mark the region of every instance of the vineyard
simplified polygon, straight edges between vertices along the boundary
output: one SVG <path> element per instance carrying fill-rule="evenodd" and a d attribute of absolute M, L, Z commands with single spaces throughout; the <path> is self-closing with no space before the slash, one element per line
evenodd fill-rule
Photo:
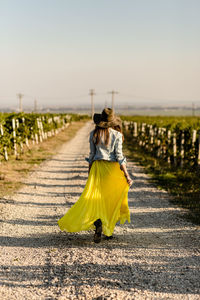
<path fill-rule="evenodd" d="M 56 135 L 67 127 L 72 120 L 78 120 L 82 117 L 76 115 L 56 114 L 40 114 L 32 113 L 28 114 L 22 113 L 15 114 L 17 113 L 6 114 L 0 114 L 0 160 L 8 161 L 10 156 L 14 155 L 17 160 L 25 149 L 29 149 L 32 143 L 32 145 L 41 143 L 43 140 L 47 140 L 48 138 Z"/>
<path fill-rule="evenodd" d="M 182 117 L 122 117 L 123 121 L 123 126 L 125 138 L 125 144 L 131 158 L 143 165 L 152 176 L 152 178 L 158 186 L 167 190 L 174 196 L 173 202 L 185 208 L 189 209 L 188 217 L 198 224 L 200 223 L 200 118 Z"/>
<path fill-rule="evenodd" d="M 125 131 L 129 131 L 132 135 L 137 141 L 138 145 L 140 146 L 152 155 L 166 161 L 171 165 L 183 167 L 189 165 L 200 165 L 200 118 L 190 117 L 183 118 L 181 117 L 125 117 L 124 120 L 124 127 Z"/>

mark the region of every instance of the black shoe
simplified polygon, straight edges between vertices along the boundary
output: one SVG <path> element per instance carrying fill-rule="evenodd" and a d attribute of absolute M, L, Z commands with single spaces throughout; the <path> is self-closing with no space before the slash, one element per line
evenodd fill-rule
<path fill-rule="evenodd" d="M 101 241 L 102 227 L 102 223 L 100 219 L 99 219 L 95 221 L 94 224 L 96 228 L 95 231 L 94 238 L 94 242 L 96 243 L 100 243 Z"/>
<path fill-rule="evenodd" d="M 106 241 L 107 240 L 109 240 L 113 239 L 113 236 L 105 236 Z"/>

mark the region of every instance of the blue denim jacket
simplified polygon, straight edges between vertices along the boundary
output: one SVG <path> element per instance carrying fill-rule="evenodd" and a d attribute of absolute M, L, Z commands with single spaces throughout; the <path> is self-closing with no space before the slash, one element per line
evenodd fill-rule
<path fill-rule="evenodd" d="M 124 163 L 126 163 L 126 159 L 123 155 L 122 148 L 122 134 L 119 132 L 111 128 L 109 128 L 109 143 L 107 146 L 102 141 L 97 145 L 94 144 L 93 139 L 94 130 L 92 131 L 91 131 L 89 140 L 90 144 L 90 151 L 89 158 L 85 159 L 90 163 L 91 163 L 96 160 L 118 161 L 120 165 Z"/>

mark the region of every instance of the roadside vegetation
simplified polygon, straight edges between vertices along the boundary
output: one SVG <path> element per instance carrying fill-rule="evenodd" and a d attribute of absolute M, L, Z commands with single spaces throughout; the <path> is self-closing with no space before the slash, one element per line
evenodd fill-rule
<path fill-rule="evenodd" d="M 139 162 L 151 176 L 152 181 L 158 188 L 167 190 L 173 196 L 171 200 L 174 203 L 186 209 L 185 216 L 191 220 L 196 224 L 200 224 L 200 168 L 198 164 L 194 163 L 187 163 L 182 165 L 170 163 L 165 158 L 156 156 L 152 148 L 139 145 L 138 137 L 134 137 L 132 130 L 128 130 L 124 131 L 125 139 L 124 148 L 127 156 L 135 161 Z M 156 123 L 164 127 L 166 125 L 171 128 L 177 128 L 178 123 L 180 127 L 182 126 L 186 130 L 188 120 L 188 130 L 195 128 L 198 130 L 200 122 L 200 118 L 181 118 L 172 117 L 168 118 L 162 117 L 153 117 L 155 118 L 141 117 L 136 117 L 124 117 L 124 120 L 144 122 L 147 124 L 154 124 Z M 175 126 L 169 122 L 177 123 Z M 162 139 L 161 144 L 162 146 Z"/>
<path fill-rule="evenodd" d="M 10 156 L 8 162 L 2 159 L 0 163 L 0 196 L 1 198 L 14 192 L 22 185 L 25 176 L 42 162 L 58 152 L 61 145 L 66 142 L 73 138 L 76 133 L 85 123 L 88 119 L 88 116 L 81 117 L 77 115 L 72 115 L 71 121 L 68 127 L 61 131 L 56 135 L 48 138 L 48 139 L 43 141 L 42 143 L 36 144 L 29 143 L 29 149 L 24 150 L 24 153 L 21 153 L 19 158 L 16 159 L 14 155 Z"/>

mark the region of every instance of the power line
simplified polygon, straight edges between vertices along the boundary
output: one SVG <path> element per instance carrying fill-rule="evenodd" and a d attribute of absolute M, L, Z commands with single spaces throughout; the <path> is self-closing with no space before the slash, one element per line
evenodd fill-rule
<path fill-rule="evenodd" d="M 94 89 L 93 88 L 93 94 L 91 97 L 91 101 L 94 101 L 93 97 L 95 94 L 97 98 L 108 94 L 108 93 L 112 95 L 112 107 L 114 110 L 115 100 L 114 95 L 119 94 L 119 99 L 127 97 L 131 99 L 131 97 L 133 101 L 137 101 L 138 100 L 141 104 L 147 102 L 153 102 L 157 103 L 158 101 L 162 101 L 162 103 L 173 104 L 181 102 L 183 106 L 184 105 L 192 105 L 192 114 L 195 115 L 196 106 L 195 108 L 195 106 L 200 104 L 200 101 L 194 100 L 172 99 L 167 99 L 154 97 L 150 97 L 143 95 L 132 94 L 120 92 L 120 94 L 117 92 L 113 90 L 106 93 L 99 92 L 98 94 L 94 93 Z M 58 96 L 37 96 L 37 99 L 43 100 L 43 102 L 46 100 L 65 100 L 69 102 L 74 99 L 86 98 L 85 99 L 85 101 L 88 96 L 86 93 L 85 95 L 81 94 L 83 95 L 71 96 L 62 96 L 64 97 Z M 19 112 L 23 111 L 22 98 L 30 98 L 34 100 L 36 96 L 30 96 L 32 95 L 19 93 L 17 95 L 19 103 Z M 0 98 L 0 102 L 1 100 L 5 101 L 13 98 L 13 100 L 16 98 L 9 96 L 5 96 L 1 95 Z M 93 106 L 91 102 L 91 106 L 92 114 L 94 114 L 94 104 L 93 102 Z M 90 94 L 91 96 L 91 92 L 90 90 Z M 195 101 L 195 104 L 191 104 L 194 103 Z"/>
<path fill-rule="evenodd" d="M 120 92 L 120 93 L 119 97 L 123 96 L 124 97 L 128 97 L 140 100 L 141 98 L 141 100 L 150 101 L 163 101 L 168 103 L 173 102 L 173 103 L 176 102 L 187 102 L 190 100 L 176 99 L 168 99 L 160 97 L 161 98 L 153 97 L 149 97 L 144 95 L 128 94 Z M 196 101 L 196 102 L 200 102 L 200 101 Z"/>
<path fill-rule="evenodd" d="M 85 95 L 69 96 L 38 96 L 38 98 L 47 100 L 62 99 L 66 100 L 67 99 L 72 99 L 81 98 L 88 97 L 88 96 L 86 93 Z"/>

